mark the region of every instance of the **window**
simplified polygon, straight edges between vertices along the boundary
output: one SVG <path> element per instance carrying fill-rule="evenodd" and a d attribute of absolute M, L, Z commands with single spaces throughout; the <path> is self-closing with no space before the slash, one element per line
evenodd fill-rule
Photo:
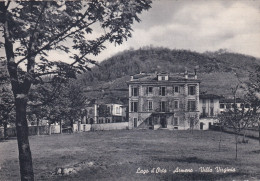
<path fill-rule="evenodd" d="M 137 87 L 133 87 L 132 90 L 131 95 L 134 96 L 138 96 L 138 88 Z"/>
<path fill-rule="evenodd" d="M 149 125 L 152 126 L 153 124 L 153 118 L 151 117 L 149 117 Z"/>
<path fill-rule="evenodd" d="M 148 101 L 148 111 L 154 110 L 153 109 L 153 102 L 152 101 Z"/>
<path fill-rule="evenodd" d="M 152 95 L 153 93 L 153 87 L 147 87 L 147 92 L 145 92 L 149 95 Z"/>
<path fill-rule="evenodd" d="M 244 104 L 240 104 L 240 108 L 243 108 L 244 106 Z"/>
<path fill-rule="evenodd" d="M 202 116 L 205 117 L 206 117 L 206 108 L 205 107 L 201 109 L 203 110 Z"/>
<path fill-rule="evenodd" d="M 89 114 L 93 114 L 93 109 L 90 109 L 89 112 Z"/>
<path fill-rule="evenodd" d="M 103 119 L 99 119 L 99 124 L 105 123 L 103 121 Z"/>
<path fill-rule="evenodd" d="M 116 107 L 116 114 L 120 114 L 120 108 L 118 107 Z"/>
<path fill-rule="evenodd" d="M 174 102 L 174 109 L 178 109 L 179 107 L 179 102 L 180 101 L 176 100 Z"/>
<path fill-rule="evenodd" d="M 214 108 L 210 108 L 210 115 L 213 116 L 214 116 Z"/>
<path fill-rule="evenodd" d="M 202 103 L 205 104 L 206 104 L 206 99 L 202 99 Z"/>
<path fill-rule="evenodd" d="M 189 100 L 188 103 L 188 111 L 195 111 L 196 109 L 196 104 L 195 100 Z"/>
<path fill-rule="evenodd" d="M 137 101 L 133 101 L 132 103 L 131 101 L 131 107 L 130 111 L 133 112 L 138 112 L 138 102 Z"/>
<path fill-rule="evenodd" d="M 168 75 L 159 75 L 157 76 L 158 80 L 159 81 L 163 81 L 168 80 Z"/>
<path fill-rule="evenodd" d="M 227 109 L 230 109 L 231 108 L 231 104 L 229 102 L 226 106 Z"/>
<path fill-rule="evenodd" d="M 214 103 L 214 100 L 212 99 L 210 99 L 210 103 Z"/>
<path fill-rule="evenodd" d="M 173 125 L 176 126 L 178 125 L 178 117 L 174 117 L 173 121 Z"/>
<path fill-rule="evenodd" d="M 249 104 L 245 104 L 245 108 L 249 108 L 251 106 Z"/>
<path fill-rule="evenodd" d="M 188 95 L 195 95 L 196 90 L 195 87 L 196 86 L 189 86 L 188 89 Z"/>
<path fill-rule="evenodd" d="M 160 104 L 160 112 L 166 112 L 166 102 L 165 101 L 161 101 Z"/>
<path fill-rule="evenodd" d="M 174 93 L 179 93 L 180 91 L 179 86 L 174 86 Z"/>
<path fill-rule="evenodd" d="M 226 107 L 225 106 L 224 104 L 220 104 L 220 108 L 222 109 Z"/>
<path fill-rule="evenodd" d="M 166 95 L 166 87 L 160 87 L 159 95 L 164 96 Z"/>

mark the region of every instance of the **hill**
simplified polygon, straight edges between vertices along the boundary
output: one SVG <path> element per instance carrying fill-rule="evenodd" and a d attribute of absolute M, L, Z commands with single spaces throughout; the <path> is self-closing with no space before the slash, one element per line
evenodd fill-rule
<path fill-rule="evenodd" d="M 85 89 L 88 96 L 92 98 L 105 98 L 103 99 L 114 97 L 126 104 L 128 95 L 126 81 L 130 80 L 130 76 L 142 72 L 170 72 L 175 73 L 184 72 L 186 68 L 189 72 L 193 72 L 195 68 L 197 68 L 198 78 L 201 79 L 201 87 L 200 92 L 204 92 L 221 95 L 229 96 L 231 92 L 231 87 L 236 85 L 240 81 L 244 82 L 248 80 L 250 72 L 254 72 L 255 67 L 260 64 L 260 59 L 251 56 L 228 52 L 224 50 L 220 50 L 216 52 L 211 52 L 199 53 L 187 50 L 172 50 L 165 48 L 144 47 L 137 50 L 127 50 L 119 53 L 110 58 L 105 60 L 93 68 L 92 71 L 80 76 L 81 83 Z"/>

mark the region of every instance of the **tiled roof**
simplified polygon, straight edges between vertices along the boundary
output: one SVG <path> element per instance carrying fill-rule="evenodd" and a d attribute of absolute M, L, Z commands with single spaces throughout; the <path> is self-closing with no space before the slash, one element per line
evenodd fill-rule
<path fill-rule="evenodd" d="M 140 74 L 135 75 L 131 76 L 134 78 L 129 82 L 136 82 L 134 81 L 141 82 L 147 82 L 145 81 L 154 82 L 158 82 L 157 76 L 160 75 L 168 75 L 169 77 L 169 79 L 167 80 L 162 80 L 159 82 L 176 81 L 185 81 L 189 80 L 190 81 L 194 81 L 199 82 L 199 80 L 194 78 L 194 75 L 193 74 L 189 74 L 188 77 L 188 79 L 185 79 L 184 74 L 169 74 L 165 73 L 153 74 L 148 74 L 142 73 Z"/>
<path fill-rule="evenodd" d="M 222 96 L 211 94 L 203 94 L 199 95 L 199 98 L 202 99 L 218 99 L 222 98 Z"/>
<path fill-rule="evenodd" d="M 223 98 L 222 100 L 221 98 L 219 102 L 222 103 L 234 103 L 234 99 L 229 99 Z M 241 103 L 244 101 L 242 99 L 238 98 L 236 99 L 236 103 Z"/>

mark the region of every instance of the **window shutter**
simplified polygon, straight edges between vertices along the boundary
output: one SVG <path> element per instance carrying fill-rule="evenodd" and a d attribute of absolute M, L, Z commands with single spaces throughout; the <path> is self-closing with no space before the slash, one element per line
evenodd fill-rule
<path fill-rule="evenodd" d="M 138 102 L 135 102 L 135 107 L 134 108 L 135 110 L 133 111 L 138 112 Z"/>
<path fill-rule="evenodd" d="M 141 111 L 147 111 L 147 102 L 148 104 L 147 100 L 143 102 L 142 109 Z"/>

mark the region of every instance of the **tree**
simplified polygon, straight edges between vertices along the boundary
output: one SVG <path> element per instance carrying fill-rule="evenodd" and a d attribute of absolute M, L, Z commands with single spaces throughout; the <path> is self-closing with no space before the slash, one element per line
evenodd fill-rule
<path fill-rule="evenodd" d="M 62 121 L 65 117 L 64 115 L 66 112 L 66 108 L 68 108 L 63 106 L 65 106 L 64 102 L 65 103 L 62 99 L 58 98 L 51 102 L 46 107 L 47 112 L 46 117 L 47 118 L 49 122 L 48 121 L 49 127 L 49 134 L 50 136 L 52 132 L 51 128 L 51 124 L 58 122 L 60 125 L 60 133 L 62 133 Z"/>
<path fill-rule="evenodd" d="M 40 124 L 40 120 L 41 120 L 46 117 L 47 112 L 46 105 L 42 105 L 40 106 L 29 106 L 27 109 L 27 117 L 29 121 L 34 122 L 35 122 L 36 119 L 37 132 L 37 135 L 40 135 L 39 124 Z M 39 94 L 38 91 L 40 90 L 34 89 L 34 94 L 33 99 L 30 94 L 28 97 L 29 97 L 29 100 L 32 99 L 35 101 L 35 100 L 40 102 L 39 97 L 34 96 Z"/>
<path fill-rule="evenodd" d="M 6 62 L 0 61 L 0 125 L 3 125 L 4 129 L 4 139 L 6 139 L 8 138 L 7 131 L 7 125 L 11 123 L 14 123 L 15 118 L 14 115 L 14 99 L 11 91 L 10 84 L 10 80 L 8 79 L 8 75 L 6 67 Z"/>
<path fill-rule="evenodd" d="M 0 88 L 0 98 L 1 96 L 0 105 L 0 125 L 3 125 L 4 129 L 4 139 L 6 139 L 8 138 L 7 131 L 7 125 L 14 122 L 15 118 L 14 111 L 14 100 L 11 91 L 5 85 Z"/>
<path fill-rule="evenodd" d="M 67 121 L 65 120 L 69 120 L 69 125 L 73 126 L 74 120 L 82 119 L 84 111 L 83 111 L 86 106 L 85 101 L 86 103 L 86 96 L 84 95 L 84 91 L 81 87 L 81 82 L 77 80 L 78 81 L 69 81 L 60 85 L 60 82 L 54 83 L 49 84 L 44 86 L 38 85 L 33 88 L 29 95 L 30 104 L 28 112 L 28 117 L 32 120 L 37 120 L 37 126 L 39 121 L 39 120 L 45 118 L 49 119 L 49 125 L 55 122 L 61 122 L 63 120 L 66 125 Z M 61 132 L 62 134 L 62 129 Z"/>
<path fill-rule="evenodd" d="M 43 115 L 44 111 L 42 111 L 41 107 L 32 107 L 28 110 L 27 111 L 27 119 L 33 123 L 34 123 L 36 119 L 37 133 L 35 133 L 39 136 L 40 135 L 40 131 L 39 127 L 40 121 L 44 116 Z"/>
<path fill-rule="evenodd" d="M 198 126 L 199 120 L 197 117 L 189 115 L 188 118 L 188 123 L 190 127 L 190 129 L 193 135 L 193 133 L 194 128 L 196 128 Z"/>
<path fill-rule="evenodd" d="M 150 8 L 151 0 L 138 0 L 128 1 L 124 0 L 112 1 L 114 0 L 102 1 L 92 0 L 87 2 L 75 1 L 42 1 L 0 2 L 0 26 L 4 41 L 0 43 L 1 47 L 4 47 L 6 57 L 3 57 L 7 62 L 8 71 L 11 79 L 12 90 L 15 101 L 17 138 L 18 142 L 21 180 L 34 180 L 31 152 L 28 137 L 28 128 L 26 116 L 27 97 L 32 84 L 44 83 L 42 76 L 47 75 L 53 75 L 53 80 L 75 77 L 77 72 L 89 70 L 88 65 L 96 62 L 86 57 L 90 55 L 97 55 L 105 48 L 104 44 L 107 40 L 111 43 L 120 44 L 125 40 L 131 36 L 131 26 L 135 20 L 139 22 L 138 14 Z M 51 57 L 48 57 L 48 50 L 57 50 L 69 54 L 70 61 L 65 62 L 59 61 L 51 61 Z M 99 37 L 90 36 L 93 31 L 93 27 L 98 27 L 102 30 Z M 67 45 L 64 41 L 70 41 L 71 46 Z M 23 66 L 23 70 L 18 68 Z"/>
<path fill-rule="evenodd" d="M 253 109 L 253 113 L 255 117 L 255 123 L 258 123 L 259 141 L 259 145 L 260 143 L 260 118 L 259 120 L 260 114 L 259 115 L 260 105 L 260 66 L 258 66 L 257 68 L 256 66 L 255 72 L 252 72 L 249 77 L 249 81 L 247 84 L 248 88 L 248 92 L 246 96 L 247 100 L 250 102 L 251 106 Z"/>
<path fill-rule="evenodd" d="M 61 92 L 61 97 L 63 100 L 67 100 L 67 102 L 65 106 L 67 110 L 64 114 L 65 118 L 66 121 L 66 119 L 70 120 L 70 123 L 71 129 L 73 132 L 73 126 L 74 120 L 82 120 L 83 117 L 85 113 L 86 101 L 87 99 L 81 86 L 82 84 L 82 83 L 78 81 L 76 82 L 69 81 L 64 87 Z"/>
<path fill-rule="evenodd" d="M 245 108 L 245 105 L 251 103 L 246 99 L 244 99 L 243 103 L 241 108 L 238 108 L 237 103 L 237 91 L 239 87 L 240 89 L 240 84 L 239 84 L 232 88 L 233 102 L 232 106 L 226 110 L 227 111 L 221 113 L 219 116 L 220 123 L 221 125 L 230 127 L 234 130 L 235 136 L 235 147 L 236 145 L 235 153 L 235 157 L 237 160 L 238 150 L 238 138 L 239 134 L 241 131 L 245 131 L 248 127 L 249 126 L 253 125 L 253 124 L 255 120 L 255 114 L 253 114 L 253 110 L 252 106 L 250 106 L 247 108 Z"/>
<path fill-rule="evenodd" d="M 39 135 L 39 121 L 42 119 L 49 119 L 49 134 L 51 134 L 51 124 L 58 120 L 58 118 L 60 118 L 65 115 L 60 115 L 60 109 L 64 109 L 62 108 L 66 106 L 65 100 L 61 97 L 61 93 L 65 86 L 63 88 L 61 82 L 55 82 L 55 81 L 48 84 L 41 85 L 37 85 L 33 86 L 29 93 L 28 97 L 29 101 L 28 100 L 29 105 L 27 108 L 27 116 L 29 120 L 34 121 L 36 120 L 37 130 L 37 135 Z M 46 81 L 50 81 L 53 77 L 45 77 L 44 80 Z M 53 117 L 54 115 L 55 119 Z"/>
<path fill-rule="evenodd" d="M 110 108 L 106 105 L 104 104 L 100 104 L 98 107 L 98 115 L 101 117 L 106 117 L 104 118 L 111 116 Z"/>

